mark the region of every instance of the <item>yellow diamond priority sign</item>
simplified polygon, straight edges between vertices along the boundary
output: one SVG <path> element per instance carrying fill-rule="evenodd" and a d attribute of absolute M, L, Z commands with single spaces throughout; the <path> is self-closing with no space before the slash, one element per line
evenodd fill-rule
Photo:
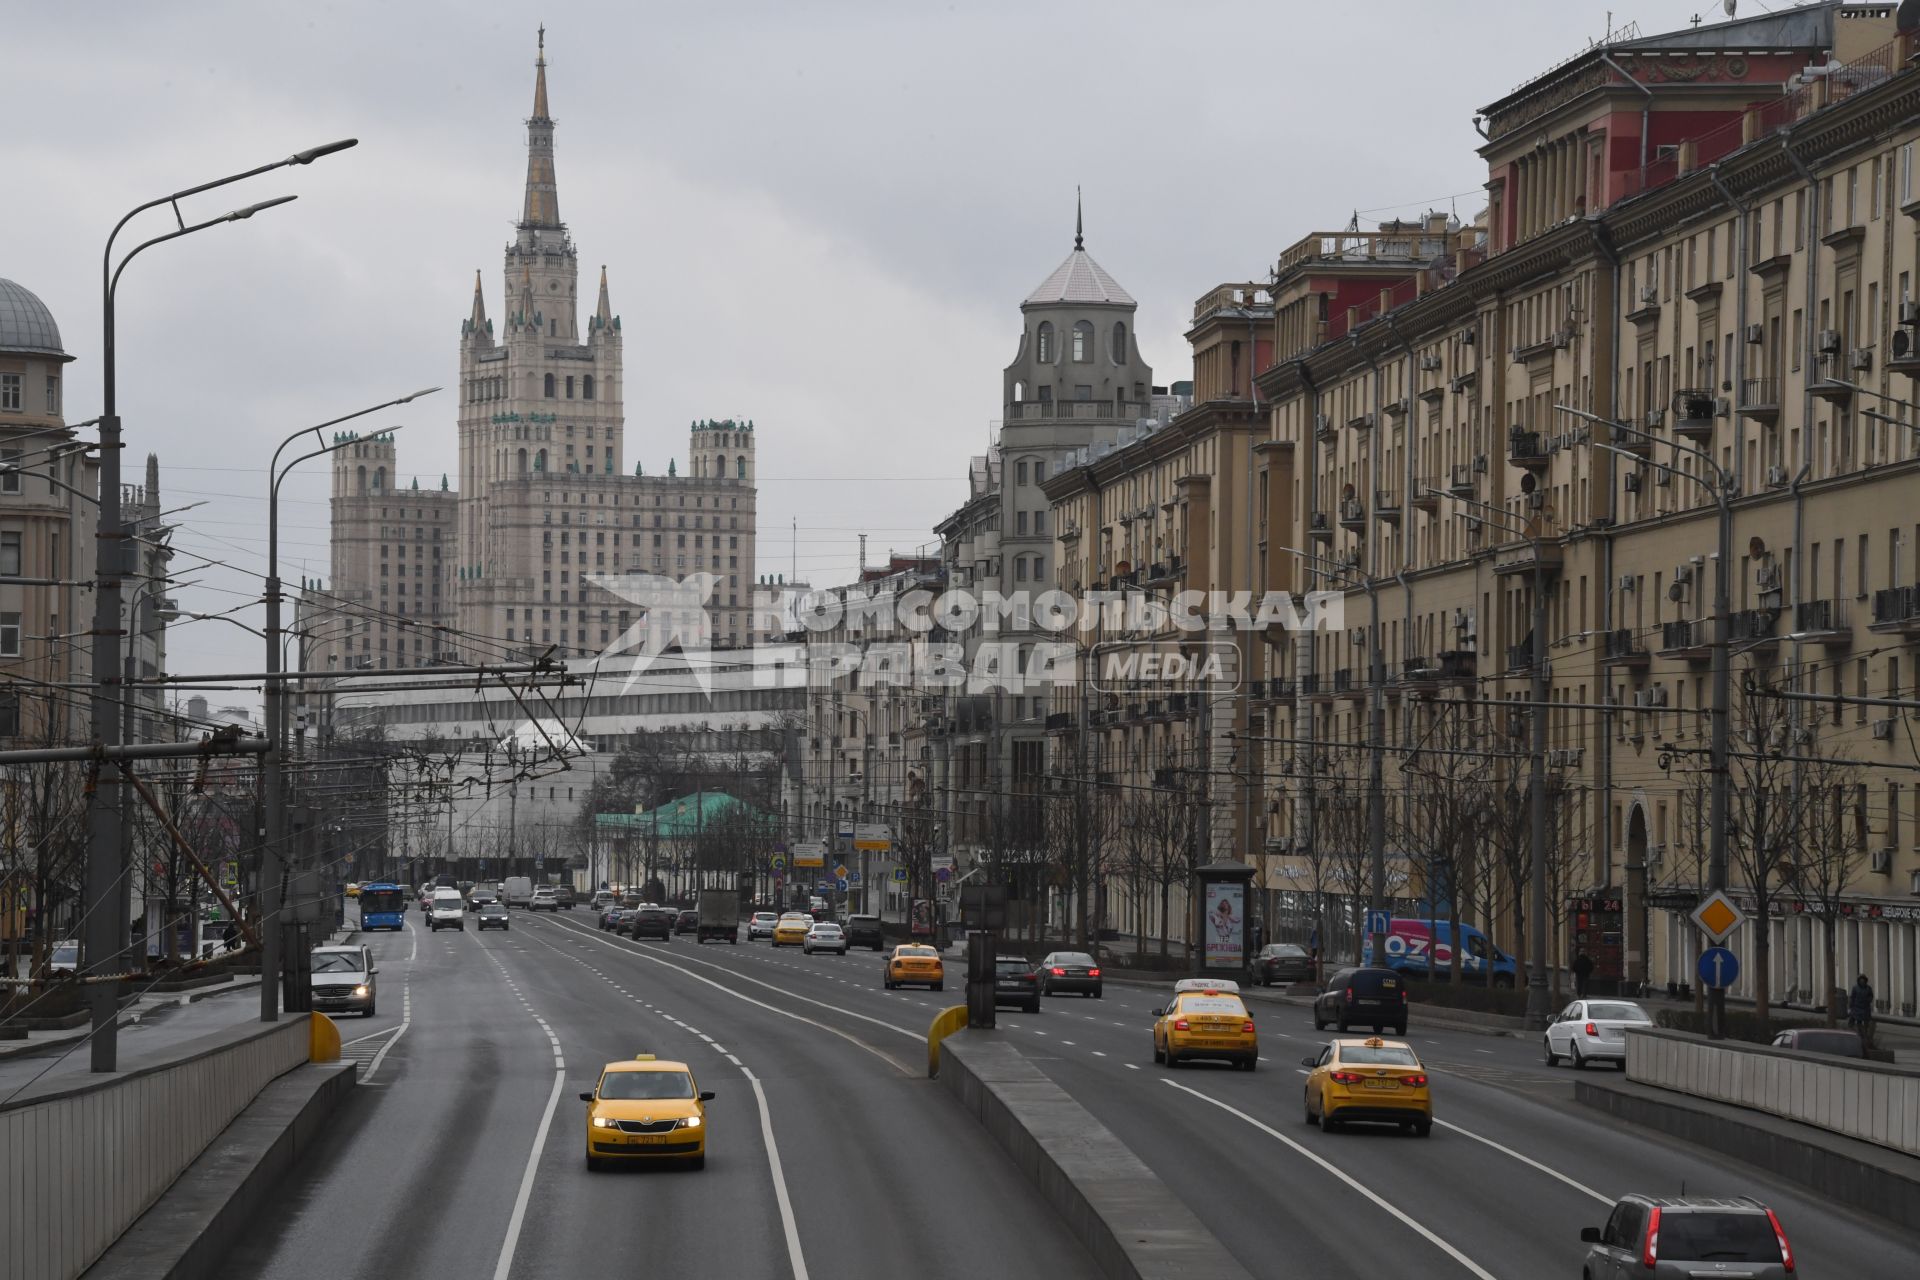
<path fill-rule="evenodd" d="M 1715 890 L 1704 899 L 1691 914 L 1691 918 L 1704 934 L 1717 943 L 1735 931 L 1745 920 L 1744 914 L 1722 890 Z"/>

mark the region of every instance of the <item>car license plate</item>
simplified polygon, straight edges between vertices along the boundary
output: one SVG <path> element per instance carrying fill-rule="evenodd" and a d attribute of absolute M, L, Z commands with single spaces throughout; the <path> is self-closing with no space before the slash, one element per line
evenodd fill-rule
<path fill-rule="evenodd" d="M 1619 1040 L 1624 1038 L 1624 1029 L 1620 1028 L 1602 1028 L 1602 1038 L 1609 1040 Z"/>
<path fill-rule="evenodd" d="M 1400 1087 L 1398 1080 L 1389 1078 L 1375 1078 L 1365 1081 L 1365 1087 L 1369 1089 L 1382 1090 L 1396 1090 Z"/>

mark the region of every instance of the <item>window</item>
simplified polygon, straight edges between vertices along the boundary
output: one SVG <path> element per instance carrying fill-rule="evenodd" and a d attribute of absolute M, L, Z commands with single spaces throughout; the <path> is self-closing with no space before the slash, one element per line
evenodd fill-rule
<path fill-rule="evenodd" d="M 18 411 L 22 408 L 21 399 L 21 375 L 14 373 L 0 374 L 0 410 Z"/>
<path fill-rule="evenodd" d="M 575 398 L 575 377 L 572 375 L 568 375 L 565 380 L 565 397 L 570 399 Z"/>
<path fill-rule="evenodd" d="M 0 576 L 17 577 L 22 573 L 22 534 L 17 531 L 0 532 Z"/>
<path fill-rule="evenodd" d="M 1043 483 L 1046 477 L 1046 463 L 1043 459 L 1035 462 L 1033 471 L 1034 481 L 1036 484 Z"/>
<path fill-rule="evenodd" d="M 595 396 L 595 380 L 593 375 L 589 374 L 582 377 L 582 398 L 586 400 L 593 400 Z"/>
<path fill-rule="evenodd" d="M 1084 320 L 1075 323 L 1073 330 L 1072 358 L 1076 362 L 1089 362 L 1092 358 L 1093 327 L 1090 322 Z"/>
<path fill-rule="evenodd" d="M 736 458 L 736 478 L 743 481 L 746 479 L 746 464 L 744 456 Z"/>
<path fill-rule="evenodd" d="M 19 707 L 17 694 L 0 694 L 0 737 L 13 737 L 19 735 Z"/>
<path fill-rule="evenodd" d="M 1113 329 L 1113 349 L 1112 358 L 1115 364 L 1125 364 L 1127 360 L 1127 342 L 1125 326 L 1123 322 L 1115 322 Z"/>
<path fill-rule="evenodd" d="M 21 492 L 21 476 L 17 470 L 10 470 L 0 474 L 0 493 L 17 494 Z M 17 466 L 23 451 L 16 449 L 0 450 L 0 466 Z"/>
<path fill-rule="evenodd" d="M 1016 535 L 1026 535 L 1028 531 L 1028 513 L 1025 511 L 1016 512 Z"/>
<path fill-rule="evenodd" d="M 1028 464 L 1025 460 L 1017 463 L 1016 472 L 1016 486 L 1025 486 L 1028 482 Z"/>
<path fill-rule="evenodd" d="M 1053 348 L 1054 342 L 1054 330 L 1051 322 L 1043 321 L 1037 329 L 1036 362 L 1043 364 L 1050 364 L 1054 362 Z"/>
<path fill-rule="evenodd" d="M 46 411 L 50 414 L 59 414 L 61 410 L 60 405 L 60 380 L 58 375 L 48 374 L 46 378 Z"/>
<path fill-rule="evenodd" d="M 20 646 L 21 638 L 20 615 L 16 613 L 0 613 L 0 657 L 19 657 L 21 651 Z"/>
<path fill-rule="evenodd" d="M 544 394 L 545 398 L 556 398 L 556 376 L 550 373 L 545 375 L 544 380 Z"/>

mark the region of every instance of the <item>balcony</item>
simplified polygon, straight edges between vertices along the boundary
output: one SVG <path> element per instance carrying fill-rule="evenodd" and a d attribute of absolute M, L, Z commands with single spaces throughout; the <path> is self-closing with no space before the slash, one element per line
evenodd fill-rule
<path fill-rule="evenodd" d="M 1155 562 L 1146 569 L 1142 585 L 1148 588 L 1177 587 L 1182 583 L 1184 571 L 1182 558 L 1176 555 L 1163 562 Z"/>
<path fill-rule="evenodd" d="M 1402 512 L 1399 496 L 1393 489 L 1375 489 L 1375 516 L 1382 521 L 1396 525 L 1401 522 Z"/>
<path fill-rule="evenodd" d="M 1509 673 L 1523 673 L 1530 672 L 1534 665 L 1532 640 L 1530 639 L 1520 644 L 1508 646 L 1506 652 L 1506 668 Z"/>
<path fill-rule="evenodd" d="M 1425 657 L 1415 656 L 1406 658 L 1401 667 L 1398 677 L 1398 683 L 1409 691 L 1417 693 L 1437 690 L 1440 682 L 1440 670 L 1434 662 Z"/>
<path fill-rule="evenodd" d="M 1459 681 L 1472 682 L 1477 680 L 1477 652 L 1472 650 L 1449 650 L 1439 652 L 1438 677 L 1443 681 Z"/>
<path fill-rule="evenodd" d="M 1062 399 L 1058 400 L 1036 400 L 1009 402 L 1006 406 L 1006 420 L 1077 420 L 1122 419 L 1130 423 L 1141 417 L 1152 416 L 1150 403 L 1142 401 L 1105 399 L 1097 400 Z"/>
<path fill-rule="evenodd" d="M 1364 504 L 1357 498 L 1343 499 L 1340 505 L 1339 522 L 1342 527 L 1353 532 L 1362 532 L 1366 525 L 1366 513 Z"/>
<path fill-rule="evenodd" d="M 1267 682 L 1263 680 L 1254 680 L 1247 683 L 1247 692 L 1249 697 L 1254 700 L 1264 700 L 1267 696 Z"/>
<path fill-rule="evenodd" d="M 1267 682 L 1268 699 L 1275 702 L 1292 702 L 1298 694 L 1298 682 L 1290 678 L 1285 679 L 1272 679 Z"/>
<path fill-rule="evenodd" d="M 1690 662 L 1705 661 L 1711 657 L 1710 624 L 1703 621 L 1677 620 L 1663 623 L 1661 645 L 1657 656 L 1668 659 L 1683 659 Z"/>
<path fill-rule="evenodd" d="M 1741 397 L 1738 411 L 1742 417 L 1771 423 L 1779 418 L 1781 397 L 1780 379 L 1771 377 L 1742 379 L 1741 384 Z"/>
<path fill-rule="evenodd" d="M 1509 430 L 1509 459 L 1512 465 L 1528 469 L 1544 469 L 1550 461 L 1542 433 L 1515 426 Z"/>
<path fill-rule="evenodd" d="M 1821 599 L 1798 602 L 1794 607 L 1794 630 L 1797 638 L 1830 647 L 1844 647 L 1852 644 L 1852 632 L 1847 601 L 1843 599 Z"/>
<path fill-rule="evenodd" d="M 1329 443 L 1337 439 L 1338 429 L 1330 418 L 1326 415 L 1316 415 L 1314 426 L 1314 431 L 1316 439 L 1322 442 Z"/>
<path fill-rule="evenodd" d="M 1628 627 L 1605 632 L 1603 643 L 1603 663 L 1608 666 L 1644 670 L 1650 665 L 1650 654 L 1640 643 L 1634 631 Z"/>
<path fill-rule="evenodd" d="M 1728 640 L 1729 644 L 1742 644 L 1753 646 L 1778 644 L 1778 639 L 1774 634 L 1779 612 L 1772 609 L 1750 609 L 1736 611 L 1729 617 Z"/>
<path fill-rule="evenodd" d="M 1455 497 L 1472 498 L 1477 490 L 1473 467 L 1469 464 L 1453 464 L 1450 469 L 1449 490 Z"/>
<path fill-rule="evenodd" d="M 1714 435 L 1717 401 L 1709 390 L 1681 390 L 1674 395 L 1674 432 L 1676 436 L 1696 441 L 1710 441 Z"/>
<path fill-rule="evenodd" d="M 1920 585 L 1877 590 L 1873 596 L 1871 631 L 1912 636 L 1920 634 Z"/>
<path fill-rule="evenodd" d="M 1441 501 L 1438 491 L 1441 487 L 1439 477 L 1424 476 L 1415 478 L 1414 486 L 1410 499 L 1412 507 L 1430 514 L 1438 511 Z"/>
<path fill-rule="evenodd" d="M 1326 543 L 1331 543 L 1333 534 L 1328 514 L 1324 512 L 1314 512 L 1309 519 L 1309 535 L 1315 540 Z"/>
<path fill-rule="evenodd" d="M 1333 673 L 1332 693 L 1337 698 L 1345 698 L 1356 701 L 1365 697 L 1366 688 L 1364 682 L 1356 677 L 1352 670 L 1341 670 Z"/>
<path fill-rule="evenodd" d="M 1563 568 L 1564 550 L 1558 541 L 1544 541 L 1529 541 L 1505 549 L 1495 563 L 1494 571 L 1497 576 L 1531 574 L 1538 568 L 1542 573 L 1557 574 Z"/>

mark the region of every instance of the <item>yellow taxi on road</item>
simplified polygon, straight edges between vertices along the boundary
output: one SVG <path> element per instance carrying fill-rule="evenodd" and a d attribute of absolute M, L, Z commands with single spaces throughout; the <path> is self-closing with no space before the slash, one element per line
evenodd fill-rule
<path fill-rule="evenodd" d="M 632 1059 L 606 1063 L 595 1090 L 578 1095 L 588 1104 L 586 1166 L 590 1172 L 622 1160 L 680 1160 L 695 1169 L 705 1167 L 705 1105 L 715 1094 L 700 1091 L 687 1064 L 641 1053 Z"/>
<path fill-rule="evenodd" d="M 888 990 L 905 985 L 925 985 L 936 992 L 943 989 L 944 965 L 939 952 L 933 947 L 922 944 L 903 944 L 895 947 L 887 960 L 882 984 Z"/>
<path fill-rule="evenodd" d="M 1155 1011 L 1156 1019 L 1153 1029 L 1153 1056 L 1156 1063 L 1164 1062 L 1170 1068 L 1191 1060 L 1203 1058 L 1225 1059 L 1244 1071 L 1257 1069 L 1258 1043 L 1254 1021 L 1239 995 L 1216 986 L 1206 986 L 1195 989 L 1177 990 L 1170 1004 Z"/>
<path fill-rule="evenodd" d="M 1425 1138 L 1433 1127 L 1429 1075 L 1410 1044 L 1374 1037 L 1365 1039 L 1334 1039 L 1317 1054 L 1302 1059 L 1302 1065 L 1309 1068 L 1304 1101 L 1306 1121 L 1330 1132 L 1350 1121 L 1372 1121 L 1396 1124 Z"/>
<path fill-rule="evenodd" d="M 785 945 L 803 946 L 808 932 L 815 922 L 811 916 L 801 912 L 789 912 L 782 915 L 776 923 L 772 937 L 772 944 L 775 948 Z"/>
<path fill-rule="evenodd" d="M 350 898 L 357 898 L 360 896 L 361 888 L 360 884 L 356 882 L 350 882 L 345 887 L 345 895 Z"/>

